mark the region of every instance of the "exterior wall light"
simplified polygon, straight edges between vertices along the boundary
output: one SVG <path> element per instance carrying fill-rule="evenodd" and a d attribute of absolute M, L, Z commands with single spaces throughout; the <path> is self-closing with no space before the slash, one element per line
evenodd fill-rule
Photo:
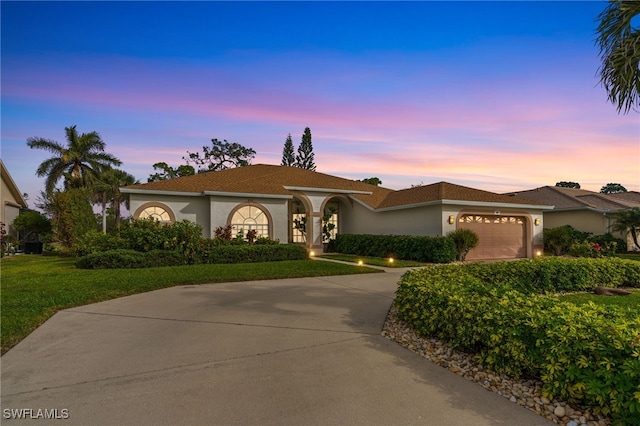
<path fill-rule="evenodd" d="M 541 222 L 540 219 L 541 218 L 536 218 L 534 221 L 535 225 L 538 226 L 539 226 Z"/>
<path fill-rule="evenodd" d="M 455 216 L 451 215 L 450 215 L 448 219 L 448 223 L 450 224 L 454 224 L 455 222 Z"/>

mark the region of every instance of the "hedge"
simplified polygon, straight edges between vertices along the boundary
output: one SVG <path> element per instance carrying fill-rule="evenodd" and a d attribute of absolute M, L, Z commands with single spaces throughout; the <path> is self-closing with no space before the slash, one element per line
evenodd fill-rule
<path fill-rule="evenodd" d="M 551 258 L 489 264 L 437 265 L 406 273 L 400 281 L 395 300 L 399 318 L 409 323 L 418 335 L 436 337 L 459 349 L 477 354 L 479 360 L 489 369 L 516 377 L 534 377 L 543 381 L 543 393 L 549 398 L 559 398 L 593 407 L 595 411 L 611 415 L 616 421 L 628 424 L 640 424 L 640 315 L 638 311 L 614 307 L 603 307 L 592 303 L 579 306 L 541 293 L 560 290 L 592 288 L 598 285 L 640 287 L 640 263 L 619 259 L 563 259 Z M 594 278 L 589 282 L 591 272 Z"/>
<path fill-rule="evenodd" d="M 242 263 L 308 259 L 308 254 L 304 247 L 293 244 L 274 244 L 234 245 L 228 244 L 210 248 L 198 254 L 193 263 Z M 97 253 L 93 253 L 76 259 L 76 267 L 83 269 L 142 268 L 164 266 L 176 266 L 186 264 L 184 254 L 176 250 L 153 250 L 148 253 L 127 249 L 118 249 Z"/>
<path fill-rule="evenodd" d="M 244 263 L 273 261 L 294 260 L 303 260 L 308 258 L 308 252 L 304 247 L 296 244 L 254 244 L 252 245 L 222 245 L 202 252 L 200 256 L 201 262 L 210 264 L 219 263 Z"/>
<path fill-rule="evenodd" d="M 454 241 L 448 237 L 411 236 L 389 235 L 351 234 L 338 234 L 330 244 L 329 250 L 341 253 L 375 257 L 393 257 L 399 259 L 433 263 L 448 263 L 456 260 L 457 252 Z"/>

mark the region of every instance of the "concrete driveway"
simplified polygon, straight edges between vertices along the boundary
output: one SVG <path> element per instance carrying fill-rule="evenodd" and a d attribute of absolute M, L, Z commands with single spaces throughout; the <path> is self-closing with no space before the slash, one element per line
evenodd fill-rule
<path fill-rule="evenodd" d="M 51 424 L 36 417 L 61 417 L 54 424 L 75 425 L 228 425 L 395 425 L 423 424 L 434 425 L 549 425 L 549 421 L 436 365 L 379 335 L 401 271 L 375 274 L 185 286 L 171 288 L 61 311 L 1 358 L 2 424 Z M 29 420 L 7 419 L 20 413 Z"/>

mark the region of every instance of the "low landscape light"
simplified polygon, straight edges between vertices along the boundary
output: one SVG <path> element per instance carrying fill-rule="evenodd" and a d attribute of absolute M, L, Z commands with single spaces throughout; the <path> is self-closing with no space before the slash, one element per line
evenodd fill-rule
<path fill-rule="evenodd" d="M 394 258 L 392 257 L 389 258 L 389 263 L 393 263 L 394 262 Z"/>
<path fill-rule="evenodd" d="M 315 252 L 314 251 L 310 251 L 309 255 L 310 257 L 314 257 L 315 256 Z"/>
<path fill-rule="evenodd" d="M 361 260 L 359 260 L 358 263 L 359 266 L 362 266 L 363 265 L 363 261 Z"/>

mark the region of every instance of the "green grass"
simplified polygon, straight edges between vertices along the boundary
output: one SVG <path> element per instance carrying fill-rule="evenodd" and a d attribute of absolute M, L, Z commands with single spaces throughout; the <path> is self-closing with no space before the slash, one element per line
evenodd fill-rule
<path fill-rule="evenodd" d="M 178 285 L 306 277 L 381 272 L 374 269 L 329 262 L 307 260 L 240 264 L 200 265 L 139 269 L 85 270 L 75 268 L 73 258 L 51 257 L 31 255 L 2 258 L 0 272 L 2 297 L 0 302 L 1 350 L 3 354 L 20 341 L 59 310 L 120 297 Z"/>
<path fill-rule="evenodd" d="M 367 257 L 344 254 L 324 254 L 317 257 L 356 263 L 362 261 L 364 265 L 380 266 L 393 268 L 416 267 L 429 265 L 427 263 L 405 260 L 394 259 L 392 263 L 388 258 Z"/>
<path fill-rule="evenodd" d="M 625 254 L 617 254 L 616 257 L 631 260 L 640 261 L 640 253 L 636 254 L 632 253 L 629 253 Z"/>
<path fill-rule="evenodd" d="M 604 306 L 618 306 L 631 309 L 640 314 L 640 290 L 636 289 L 628 289 L 633 293 L 626 296 L 609 296 L 597 295 L 593 293 L 581 293 L 559 296 L 559 300 L 568 301 L 578 305 L 585 304 L 589 302 Z"/>

